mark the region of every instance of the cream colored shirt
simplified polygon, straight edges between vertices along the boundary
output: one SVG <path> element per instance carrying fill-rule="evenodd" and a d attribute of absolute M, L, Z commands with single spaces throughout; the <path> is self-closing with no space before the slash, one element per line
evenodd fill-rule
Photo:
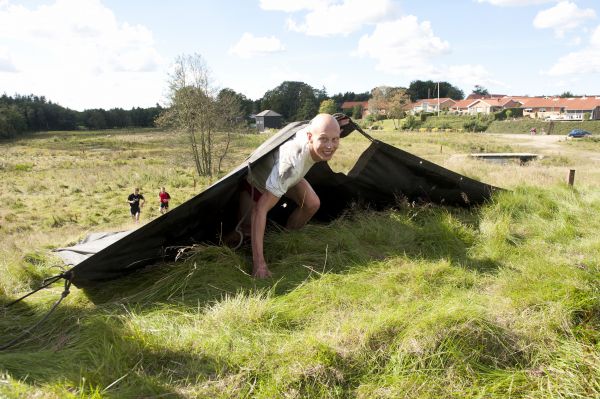
<path fill-rule="evenodd" d="M 311 157 L 306 129 L 299 130 L 293 139 L 281 145 L 277 151 L 259 162 L 254 166 L 248 178 L 248 182 L 262 192 L 267 191 L 280 198 L 292 187 L 298 183 L 308 172 L 315 162 Z"/>

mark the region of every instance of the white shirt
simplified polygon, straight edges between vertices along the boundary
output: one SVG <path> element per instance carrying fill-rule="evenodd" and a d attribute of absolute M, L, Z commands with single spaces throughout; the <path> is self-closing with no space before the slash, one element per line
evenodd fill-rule
<path fill-rule="evenodd" d="M 252 174 L 249 178 L 249 182 L 261 191 L 265 190 L 280 198 L 292 187 L 298 183 L 308 172 L 315 163 L 311 156 L 306 128 L 298 131 L 293 139 L 281 145 L 275 154 L 274 161 L 271 157 L 271 164 L 256 165 Z M 269 174 L 266 177 L 264 172 L 271 165 Z M 264 162 L 269 162 L 269 156 Z"/>

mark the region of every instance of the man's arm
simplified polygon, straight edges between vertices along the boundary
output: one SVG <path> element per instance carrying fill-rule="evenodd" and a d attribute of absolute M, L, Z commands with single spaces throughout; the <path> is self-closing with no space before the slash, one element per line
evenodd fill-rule
<path fill-rule="evenodd" d="M 264 236 L 266 225 L 267 212 L 274 207 L 280 199 L 268 191 L 265 191 L 253 208 L 251 219 L 251 236 L 253 259 L 253 270 L 252 274 L 254 277 L 263 278 L 269 277 L 271 274 L 267 266 L 264 256 Z"/>

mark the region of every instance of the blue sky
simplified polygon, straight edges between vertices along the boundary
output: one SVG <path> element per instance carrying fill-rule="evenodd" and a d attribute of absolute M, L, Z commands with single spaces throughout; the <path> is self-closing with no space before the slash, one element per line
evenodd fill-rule
<path fill-rule="evenodd" d="M 0 0 L 0 92 L 45 95 L 48 99 L 73 109 L 151 106 L 157 103 L 165 104 L 168 75 L 176 56 L 198 53 L 204 58 L 218 87 L 229 87 L 255 100 L 285 80 L 300 80 L 333 94 L 346 91 L 363 92 L 380 85 L 405 86 L 416 79 L 448 81 L 468 94 L 476 83 L 486 87 L 490 92 L 517 95 L 551 95 L 569 91 L 577 94 L 600 95 L 600 0 L 429 0 L 224 0 L 210 1 L 72 0 L 24 1 Z"/>

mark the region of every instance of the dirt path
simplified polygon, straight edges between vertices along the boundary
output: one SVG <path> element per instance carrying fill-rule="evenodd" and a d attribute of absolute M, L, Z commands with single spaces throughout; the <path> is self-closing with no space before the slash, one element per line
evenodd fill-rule
<path fill-rule="evenodd" d="M 564 151 L 565 147 L 559 144 L 567 139 L 562 135 L 539 135 L 517 134 L 490 134 L 490 136 L 500 137 L 501 138 L 510 140 L 514 144 L 542 150 L 559 150 Z"/>
<path fill-rule="evenodd" d="M 560 135 L 539 135 L 517 134 L 490 134 L 490 136 L 494 136 L 505 140 L 509 140 L 512 145 L 516 145 L 535 152 L 537 151 L 546 155 L 561 153 L 563 154 L 576 155 L 580 157 L 584 157 L 596 161 L 600 161 L 600 153 L 596 152 L 582 150 L 574 146 L 563 145 L 567 140 L 566 136 Z"/>

